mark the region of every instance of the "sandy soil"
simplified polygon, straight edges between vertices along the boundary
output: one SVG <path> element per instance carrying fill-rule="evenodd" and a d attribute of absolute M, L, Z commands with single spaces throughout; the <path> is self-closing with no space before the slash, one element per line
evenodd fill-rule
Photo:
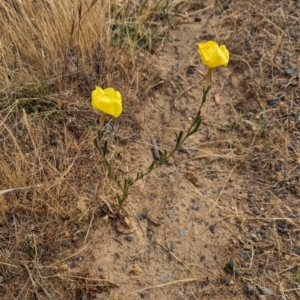
<path fill-rule="evenodd" d="M 78 123 L 97 116 L 91 112 L 77 121 L 71 120 L 63 133 L 58 136 L 56 127 L 44 129 L 52 140 L 47 157 L 75 157 L 74 161 L 61 160 L 56 163 L 64 168 L 61 177 L 57 176 L 57 194 L 64 206 L 66 217 L 60 212 L 63 222 L 69 219 L 71 225 L 58 227 L 60 248 L 53 245 L 53 258 L 48 255 L 42 260 L 50 271 L 40 279 L 57 278 L 51 292 L 46 283 L 40 292 L 48 299 L 173 299 L 225 299 L 300 299 L 299 277 L 300 250 L 299 223 L 300 170 L 299 45 L 299 20 L 296 10 L 300 8 L 298 1 L 264 1 L 260 4 L 238 1 L 212 1 L 194 6 L 185 16 L 189 23 L 177 26 L 155 52 L 155 66 L 160 83 L 143 97 L 132 99 L 124 97 L 124 112 L 121 118 L 110 122 L 113 129 L 107 138 L 111 140 L 109 159 L 118 174 L 134 174 L 147 169 L 153 160 L 151 136 L 160 150 L 171 150 L 174 145 L 175 133 L 187 129 L 199 107 L 202 95 L 202 86 L 199 82 L 206 70 L 197 53 L 197 43 L 211 39 L 226 44 L 231 54 L 230 66 L 214 70 L 212 88 L 204 107 L 201 131 L 190 137 L 181 149 L 163 166 L 157 169 L 134 185 L 122 213 L 123 229 L 117 230 L 121 220 L 109 213 L 107 202 L 113 207 L 112 199 L 117 187 L 99 166 L 101 158 L 95 159 L 96 149 L 82 141 L 82 135 L 94 137 L 95 131 L 86 132 Z M 21 280 L 15 271 L 14 281 L 7 281 L 4 268 L 0 276 L 0 286 L 7 299 L 26 299 L 14 297 L 13 288 L 20 292 Z M 63 142 L 71 140 L 70 135 L 75 138 L 71 148 L 63 148 Z M 67 173 L 76 159 L 76 168 L 72 176 Z M 17 263 L 17 258 L 4 260 L 6 264 Z M 59 289 L 68 279 L 68 288 Z M 27 198 L 21 205 L 26 206 L 30 202 Z M 41 217 L 41 227 L 47 224 Z M 27 243 L 33 243 L 31 235 Z M 31 225 L 23 231 L 29 232 Z M 15 215 L 11 208 L 9 215 Z"/>

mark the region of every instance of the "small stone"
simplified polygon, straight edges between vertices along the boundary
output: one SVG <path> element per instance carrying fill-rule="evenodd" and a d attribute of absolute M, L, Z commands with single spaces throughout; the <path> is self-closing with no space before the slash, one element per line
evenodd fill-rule
<path fill-rule="evenodd" d="M 245 289 L 246 293 L 249 294 L 253 294 L 255 291 L 255 286 L 249 283 L 247 283 Z"/>
<path fill-rule="evenodd" d="M 71 242 L 69 241 L 62 241 L 61 245 L 64 247 L 70 248 L 69 247 L 71 246 Z"/>
<path fill-rule="evenodd" d="M 57 141 L 55 137 L 51 137 L 50 139 L 50 143 L 52 146 L 56 146 L 57 145 Z"/>
<path fill-rule="evenodd" d="M 126 235 L 128 236 L 125 236 L 125 239 L 130 242 L 133 241 L 134 237 L 130 235 Z"/>
<path fill-rule="evenodd" d="M 103 271 L 103 267 L 101 266 L 99 266 L 98 269 L 99 271 Z"/>
<path fill-rule="evenodd" d="M 275 98 L 273 99 L 268 99 L 267 101 L 267 105 L 272 106 L 276 106 L 280 101 L 280 99 L 279 98 Z"/>
<path fill-rule="evenodd" d="M 172 219 L 172 217 L 173 219 L 175 215 L 173 214 L 175 213 L 169 212 L 168 211 L 166 215 L 168 215 L 166 216 Z"/>
<path fill-rule="evenodd" d="M 141 299 L 142 298 L 145 298 L 146 296 L 146 291 L 142 291 L 140 294 Z"/>
<path fill-rule="evenodd" d="M 262 286 L 259 287 L 261 291 L 269 296 L 272 296 L 273 295 L 273 291 L 270 289 L 266 287 Z"/>
<path fill-rule="evenodd" d="M 229 284 L 229 279 L 227 278 L 222 278 L 221 281 L 221 283 L 228 286 Z"/>
<path fill-rule="evenodd" d="M 131 159 L 132 161 L 136 161 L 138 158 L 139 157 L 135 155 L 131 155 Z"/>
<path fill-rule="evenodd" d="M 137 213 L 137 217 L 140 221 L 145 219 L 147 217 L 142 213 L 138 214 Z"/>
<path fill-rule="evenodd" d="M 178 231 L 180 235 L 180 236 L 185 237 L 185 233 L 183 229 L 179 229 Z"/>
<path fill-rule="evenodd" d="M 289 76 L 293 76 L 293 75 L 295 72 L 296 71 L 290 68 L 288 68 L 284 70 L 284 73 Z"/>
<path fill-rule="evenodd" d="M 214 234 L 215 232 L 215 224 L 213 224 L 209 226 L 209 228 L 210 232 Z"/>
<path fill-rule="evenodd" d="M 113 129 L 112 125 L 109 123 L 108 122 L 104 128 L 105 131 L 111 132 Z"/>
<path fill-rule="evenodd" d="M 264 295 L 259 295 L 258 298 L 260 300 L 267 300 L 267 297 Z"/>
<path fill-rule="evenodd" d="M 234 283 L 233 279 L 232 281 L 231 279 L 229 283 L 231 284 L 229 285 L 231 285 L 235 284 Z"/>

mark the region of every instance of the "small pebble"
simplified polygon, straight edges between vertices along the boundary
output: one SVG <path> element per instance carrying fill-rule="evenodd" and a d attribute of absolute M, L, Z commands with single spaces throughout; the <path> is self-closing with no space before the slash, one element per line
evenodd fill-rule
<path fill-rule="evenodd" d="M 50 139 L 50 143 L 52 146 L 56 146 L 57 145 L 57 141 L 56 138 L 52 137 Z"/>
<path fill-rule="evenodd" d="M 210 232 L 214 234 L 215 232 L 215 224 L 213 224 L 209 226 L 209 228 Z"/>
<path fill-rule="evenodd" d="M 221 281 L 221 283 L 228 286 L 229 284 L 229 279 L 227 278 L 222 278 Z"/>
<path fill-rule="evenodd" d="M 294 76 L 292 75 L 296 72 L 292 69 L 288 68 L 284 70 L 284 73 L 289 76 Z"/>
<path fill-rule="evenodd" d="M 175 215 L 173 214 L 175 213 L 169 212 L 168 211 L 167 216 L 172 219 L 172 217 L 173 219 Z"/>
<path fill-rule="evenodd" d="M 128 236 L 125 236 L 125 239 L 130 242 L 133 241 L 134 237 L 130 235 L 126 235 Z"/>
<path fill-rule="evenodd" d="M 246 293 L 249 294 L 253 294 L 255 290 L 255 286 L 249 283 L 247 283 L 245 289 Z"/>
<path fill-rule="evenodd" d="M 142 291 L 140 294 L 141 299 L 142 298 L 145 298 L 146 296 L 146 291 Z"/>
<path fill-rule="evenodd" d="M 140 221 L 146 218 L 146 216 L 142 213 L 138 214 L 137 213 L 137 217 Z"/>
<path fill-rule="evenodd" d="M 179 229 L 178 231 L 180 235 L 180 236 L 185 237 L 185 233 L 183 229 Z"/>
<path fill-rule="evenodd" d="M 267 105 L 270 106 L 276 106 L 280 101 L 280 99 L 279 98 L 275 98 L 273 99 L 268 99 L 267 101 Z"/>
<path fill-rule="evenodd" d="M 107 123 L 105 127 L 104 128 L 105 131 L 111 132 L 113 129 L 112 125 L 108 123 Z"/>
<path fill-rule="evenodd" d="M 270 289 L 266 287 L 262 286 L 259 287 L 261 291 L 269 296 L 272 296 L 273 295 L 273 291 Z"/>

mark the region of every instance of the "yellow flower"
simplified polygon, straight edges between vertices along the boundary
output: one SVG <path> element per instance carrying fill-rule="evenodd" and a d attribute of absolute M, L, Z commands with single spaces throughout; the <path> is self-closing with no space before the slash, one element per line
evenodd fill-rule
<path fill-rule="evenodd" d="M 122 112 L 122 98 L 120 92 L 110 87 L 107 88 L 103 90 L 98 86 L 96 86 L 92 93 L 91 98 L 92 96 L 92 106 L 96 109 L 100 111 L 105 115 L 110 115 L 116 118 L 119 117 Z"/>
<path fill-rule="evenodd" d="M 229 52 L 226 47 L 227 46 L 223 45 L 219 46 L 215 41 L 207 41 L 209 42 L 202 43 L 198 43 L 198 48 L 199 46 L 198 52 L 202 60 L 203 64 L 207 66 L 209 69 L 213 69 L 220 66 L 224 66 L 226 67 L 229 61 Z"/>

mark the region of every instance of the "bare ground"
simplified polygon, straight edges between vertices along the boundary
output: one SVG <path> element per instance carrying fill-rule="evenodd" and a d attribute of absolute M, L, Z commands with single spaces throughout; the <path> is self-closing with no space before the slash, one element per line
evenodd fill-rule
<path fill-rule="evenodd" d="M 45 123 L 31 117 L 24 111 L 15 117 L 15 126 L 8 128 L 5 121 L 1 123 L 6 151 L 1 163 L 11 174 L 10 182 L 3 180 L 1 190 L 10 186 L 32 186 L 47 181 L 53 184 L 1 195 L 1 242 L 0 291 L 5 299 L 230 299 L 299 299 L 299 231 L 300 159 L 299 58 L 299 22 L 296 10 L 300 8 L 297 1 L 251 3 L 240 0 L 195 5 L 186 13 L 185 20 L 190 24 L 178 26 L 155 54 L 155 66 L 159 83 L 148 93 L 130 99 L 130 92 L 120 85 L 121 92 L 129 94 L 121 119 L 111 121 L 113 131 L 106 137 L 109 141 L 109 158 L 114 173 L 121 177 L 147 168 L 153 160 L 150 137 L 153 137 L 160 149 L 172 149 L 175 139 L 174 133 L 188 128 L 200 104 L 202 92 L 199 82 L 205 71 L 197 54 L 197 42 L 210 39 L 226 44 L 231 54 L 229 67 L 214 70 L 212 89 L 204 108 L 201 131 L 191 137 L 166 165 L 156 170 L 135 185 L 131 191 L 121 219 L 109 213 L 109 204 L 113 207 L 114 195 L 117 190 L 93 144 L 95 133 L 95 115 L 90 108 L 71 112 L 66 123 L 61 122 Z M 25 135 L 24 143 L 18 148 L 18 141 Z M 148 59 L 139 58 L 143 64 Z M 26 178 L 24 172 L 33 175 Z M 128 224 L 119 224 L 125 219 Z"/>

